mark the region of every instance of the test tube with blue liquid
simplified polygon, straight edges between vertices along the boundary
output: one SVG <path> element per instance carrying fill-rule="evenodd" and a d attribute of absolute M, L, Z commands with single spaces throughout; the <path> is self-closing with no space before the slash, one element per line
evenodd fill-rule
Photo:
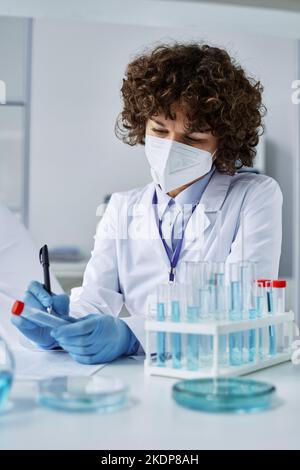
<path fill-rule="evenodd" d="M 7 345 L 3 338 L 0 335 L 0 416 L 3 409 L 5 410 L 7 403 L 8 396 L 12 386 L 14 376 L 15 366 L 14 358 Z"/>
<path fill-rule="evenodd" d="M 251 319 L 255 319 L 257 315 L 256 308 L 256 302 L 255 298 L 254 285 L 256 277 L 256 263 L 248 261 L 244 261 L 240 263 L 241 294 L 241 302 L 242 318 L 246 320 Z M 247 363 L 255 360 L 255 341 L 256 337 L 255 333 L 255 329 L 244 331 L 243 336 L 243 362 Z"/>
<path fill-rule="evenodd" d="M 182 292 L 183 286 L 175 283 L 169 283 L 169 302 L 171 314 L 171 321 L 177 323 L 182 322 L 182 315 L 183 301 Z M 180 333 L 171 333 L 171 343 L 172 363 L 172 367 L 178 369 L 182 367 L 182 339 Z"/>
<path fill-rule="evenodd" d="M 187 322 L 194 323 L 199 322 L 199 316 L 200 298 L 201 294 L 200 290 L 200 263 L 194 262 L 185 263 L 186 272 L 187 294 L 187 299 L 186 316 Z M 199 335 L 195 334 L 187 334 L 187 370 L 197 370 L 199 367 Z"/>
<path fill-rule="evenodd" d="M 163 322 L 166 320 L 167 310 L 167 285 L 160 285 L 157 289 L 157 321 Z M 157 332 L 156 335 L 157 362 L 157 366 L 161 367 L 165 367 L 166 363 L 166 332 Z"/>
<path fill-rule="evenodd" d="M 257 318 L 261 318 L 267 314 L 267 305 L 264 288 L 265 280 L 257 280 L 255 289 L 256 307 L 256 312 Z M 263 327 L 258 329 L 259 336 L 258 340 L 259 354 L 259 359 L 264 360 L 268 356 L 269 346 L 269 332 L 267 327 Z"/>
<path fill-rule="evenodd" d="M 263 329 L 262 345 L 261 352 L 261 358 L 263 359 L 269 356 L 274 356 L 276 353 L 276 329 L 275 325 L 271 325 Z M 272 281 L 268 279 L 260 279 L 258 281 L 262 287 L 263 295 L 263 315 L 274 315 L 273 297 L 272 286 Z"/>
<path fill-rule="evenodd" d="M 229 319 L 235 321 L 242 320 L 242 315 L 241 300 L 242 290 L 240 274 L 240 267 L 239 263 L 232 263 L 229 267 Z M 231 365 L 241 365 L 243 361 L 243 332 L 236 332 L 234 333 L 230 333 L 229 338 L 229 359 Z"/>
<path fill-rule="evenodd" d="M 266 280 L 265 288 L 266 292 L 267 304 L 268 314 L 270 315 L 274 315 L 273 293 L 272 288 L 272 281 L 268 280 Z M 269 355 L 273 357 L 276 353 L 276 326 L 274 325 L 270 325 L 269 328 Z"/>
<path fill-rule="evenodd" d="M 226 319 L 225 280 L 225 262 L 212 262 L 210 268 L 210 280 L 209 284 L 210 292 L 210 310 L 213 320 L 217 321 L 221 321 Z M 227 363 L 227 335 L 220 335 L 219 340 L 219 362 L 222 366 Z"/>
<path fill-rule="evenodd" d="M 213 314 L 211 306 L 212 302 L 211 301 L 212 292 L 216 292 L 211 290 L 212 285 L 210 271 L 211 265 L 206 262 L 199 262 L 199 280 L 198 284 L 199 306 L 199 316 L 200 322 L 203 321 L 212 320 L 213 318 L 212 314 Z M 213 336 L 206 334 L 200 334 L 199 337 L 199 363 L 200 367 L 206 368 L 212 366 L 213 356 Z"/>
<path fill-rule="evenodd" d="M 257 308 L 257 303 L 259 296 L 259 292 L 258 288 L 257 283 L 254 278 L 251 281 L 251 288 L 249 304 L 249 319 L 256 319 L 259 315 Z M 254 362 L 256 358 L 256 329 L 252 329 L 249 331 L 248 352 L 248 358 L 249 362 Z"/>

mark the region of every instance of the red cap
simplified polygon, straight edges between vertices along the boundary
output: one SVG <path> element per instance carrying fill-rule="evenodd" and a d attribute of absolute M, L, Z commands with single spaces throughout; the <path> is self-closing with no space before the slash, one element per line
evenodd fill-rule
<path fill-rule="evenodd" d="M 265 286 L 271 282 L 271 280 L 269 279 L 260 279 L 256 281 L 257 284 L 263 287 L 267 287 Z"/>
<path fill-rule="evenodd" d="M 23 311 L 25 305 L 23 301 L 17 300 L 13 305 L 11 310 L 12 314 L 17 315 L 21 315 Z"/>
<path fill-rule="evenodd" d="M 287 283 L 286 284 L 286 280 L 273 280 L 272 283 L 272 287 L 279 288 L 285 288 Z"/>

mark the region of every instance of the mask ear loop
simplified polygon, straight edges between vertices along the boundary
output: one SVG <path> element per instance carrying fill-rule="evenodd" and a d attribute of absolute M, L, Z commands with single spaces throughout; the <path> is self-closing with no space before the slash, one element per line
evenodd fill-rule
<path fill-rule="evenodd" d="M 217 148 L 216 148 L 212 155 L 212 157 L 213 163 L 216 159 L 217 158 L 213 158 L 217 151 Z"/>

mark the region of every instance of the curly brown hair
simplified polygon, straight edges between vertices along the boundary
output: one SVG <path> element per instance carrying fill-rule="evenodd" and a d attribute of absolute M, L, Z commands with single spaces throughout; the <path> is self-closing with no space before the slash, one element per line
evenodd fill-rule
<path fill-rule="evenodd" d="M 166 118 L 175 119 L 170 109 L 175 102 L 179 103 L 185 114 L 188 132 L 199 132 L 208 125 L 213 135 L 218 138 L 217 157 L 215 163 L 219 171 L 232 175 L 243 165 L 251 167 L 256 154 L 255 148 L 264 129 L 262 121 L 266 109 L 262 102 L 262 84 L 247 75 L 238 63 L 225 50 L 205 44 L 192 43 L 184 44 L 176 43 L 172 45 L 162 44 L 136 58 L 128 64 L 121 90 L 124 105 L 116 124 L 116 135 L 129 145 L 144 144 L 146 124 L 149 119 L 163 112 Z"/>

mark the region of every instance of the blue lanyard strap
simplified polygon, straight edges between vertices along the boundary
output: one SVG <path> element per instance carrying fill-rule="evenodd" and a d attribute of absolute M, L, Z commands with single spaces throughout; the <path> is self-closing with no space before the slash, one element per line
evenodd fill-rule
<path fill-rule="evenodd" d="M 170 261 L 169 282 L 174 282 L 175 278 L 175 270 L 177 266 L 179 259 L 183 243 L 184 233 L 184 227 L 182 233 L 182 237 L 179 239 L 174 251 L 174 252 L 171 250 L 164 238 L 162 232 L 162 220 L 158 219 L 158 224 L 159 234 L 165 250 Z M 153 204 L 157 204 L 157 197 L 156 190 L 153 197 Z M 196 204 L 192 209 L 192 214 L 195 209 Z"/>
<path fill-rule="evenodd" d="M 163 221 L 159 220 L 159 225 L 158 225 L 160 237 L 162 241 L 170 262 L 169 282 L 174 282 L 175 278 L 175 270 L 178 263 L 183 242 L 183 233 L 181 238 L 179 239 L 174 251 L 173 253 L 172 251 L 166 242 L 163 236 L 162 231 L 162 222 Z"/>

